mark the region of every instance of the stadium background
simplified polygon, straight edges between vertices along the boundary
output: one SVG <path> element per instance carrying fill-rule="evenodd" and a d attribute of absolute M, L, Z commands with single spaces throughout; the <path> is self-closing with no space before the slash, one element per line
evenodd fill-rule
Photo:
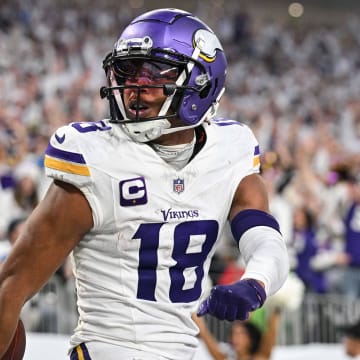
<path fill-rule="evenodd" d="M 40 164 L 41 154 L 52 131 L 64 122 L 96 120 L 107 112 L 107 104 L 99 101 L 98 90 L 104 80 L 101 64 L 104 55 L 111 47 L 117 35 L 130 18 L 146 10 L 170 6 L 168 1 L 131 0 L 127 1 L 98 1 L 2 0 L 0 6 L 0 148 L 0 174 L 4 191 L 0 192 L 1 213 L 0 228 L 1 238 L 0 245 L 6 248 L 7 227 L 13 218 L 26 215 L 34 204 L 28 204 L 10 217 L 7 203 L 12 186 L 5 188 L 8 179 L 14 182 L 30 174 L 35 183 L 40 199 L 47 186 Z M 252 62 L 259 63 L 253 52 L 255 42 L 258 50 L 266 46 L 259 41 L 287 40 L 283 35 L 288 33 L 309 39 L 326 39 L 314 45 L 312 51 L 325 44 L 326 52 L 315 52 L 304 61 L 312 61 L 316 71 L 309 72 L 308 76 L 318 78 L 319 87 L 300 90 L 294 104 L 284 95 L 292 86 L 285 87 L 273 99 L 283 120 L 277 124 L 284 146 L 291 147 L 290 124 L 302 116 L 307 119 L 306 130 L 301 129 L 302 136 L 301 150 L 308 145 L 307 136 L 316 138 L 322 128 L 317 119 L 313 104 L 308 104 L 309 99 L 320 104 L 322 115 L 330 124 L 329 134 L 340 140 L 335 152 L 341 152 L 346 163 L 351 165 L 352 174 L 358 175 L 360 161 L 358 152 L 359 138 L 347 137 L 349 133 L 355 133 L 352 128 L 346 129 L 346 122 L 341 118 L 350 105 L 360 103 L 359 53 L 360 37 L 355 35 L 340 49 L 332 45 L 337 35 L 346 29 L 359 29 L 360 2 L 353 0 L 315 0 L 301 1 L 303 12 L 299 17 L 299 6 L 293 7 L 295 17 L 289 14 L 290 0 L 258 0 L 172 1 L 171 6 L 191 11 L 203 18 L 219 35 L 229 56 L 229 82 L 227 96 L 224 100 L 222 114 L 244 121 L 255 127 L 268 154 L 274 154 L 274 139 L 266 135 L 268 128 L 259 121 L 260 114 L 253 110 L 258 106 L 269 111 L 263 101 L 273 88 L 272 81 L 284 82 L 284 74 L 289 67 L 300 62 L 287 53 L 284 61 L 273 54 L 265 60 L 264 52 L 260 64 L 268 73 L 251 72 L 251 77 L 272 75 L 259 90 L 255 83 L 246 85 L 251 89 L 236 89 L 244 75 L 240 67 Z M 351 321 L 360 316 L 358 299 L 348 299 L 334 290 L 320 294 L 307 291 L 297 311 L 285 311 L 277 347 L 273 356 L 273 360 L 325 357 L 329 359 L 346 359 L 341 346 L 341 337 L 336 330 L 337 325 Z M 65 358 L 68 334 L 76 316 L 71 298 L 73 288 L 65 266 L 28 305 L 29 323 L 39 321 L 38 326 L 29 329 L 28 347 L 25 359 L 44 359 L 55 350 L 60 360 Z M 322 149 L 317 148 L 309 164 L 314 174 L 328 175 L 333 154 L 321 158 Z M 220 339 L 227 333 L 219 324 L 211 324 Z M 268 159 L 264 158 L 266 166 L 275 166 Z M 262 32 L 269 32 L 269 38 L 258 34 Z M 297 88 L 299 79 L 295 78 L 293 89 Z M 222 251 L 231 251 L 225 243 Z M 353 59 L 349 64 L 342 63 L 347 59 Z M 339 69 L 334 62 L 344 64 Z M 297 115 L 291 118 L 291 110 Z M 284 57 L 284 48 L 279 50 Z M 314 180 L 313 187 L 319 189 Z"/>

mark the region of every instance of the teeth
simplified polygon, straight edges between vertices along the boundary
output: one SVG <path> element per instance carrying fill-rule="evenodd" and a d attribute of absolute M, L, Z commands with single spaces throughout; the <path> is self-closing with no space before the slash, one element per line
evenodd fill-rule
<path fill-rule="evenodd" d="M 147 108 L 148 107 L 142 104 L 137 105 L 137 103 L 134 103 L 130 105 L 130 108 L 133 110 L 142 110 Z"/>

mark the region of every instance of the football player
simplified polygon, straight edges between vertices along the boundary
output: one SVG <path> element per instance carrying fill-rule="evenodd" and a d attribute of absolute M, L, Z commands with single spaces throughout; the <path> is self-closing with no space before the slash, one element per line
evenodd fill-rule
<path fill-rule="evenodd" d="M 148 12 L 134 19 L 125 29 L 103 62 L 107 83 L 99 92 L 110 104 L 110 118 L 94 122 L 71 123 L 58 129 L 52 136 L 46 151 L 45 162 L 46 174 L 54 180 L 45 197 L 29 218 L 25 228 L 1 270 L 0 307 L 0 355 L 4 352 L 11 339 L 21 308 L 26 301 L 37 292 L 68 255 L 72 255 L 78 302 L 79 321 L 71 340 L 70 359 L 116 360 L 139 359 L 191 359 L 196 349 L 198 328 L 190 316 L 197 311 L 199 316 L 209 314 L 229 321 L 248 318 L 250 312 L 262 306 L 266 298 L 280 288 L 289 273 L 287 251 L 276 220 L 269 212 L 267 193 L 260 176 L 259 145 L 249 127 L 230 119 L 214 119 L 224 89 L 227 66 L 226 58 L 219 40 L 209 27 L 190 13 L 175 9 L 161 9 Z M 214 287 L 201 305 L 199 300 L 205 290 L 210 261 L 226 222 L 231 224 L 232 232 L 247 265 L 244 275 L 234 284 Z"/>

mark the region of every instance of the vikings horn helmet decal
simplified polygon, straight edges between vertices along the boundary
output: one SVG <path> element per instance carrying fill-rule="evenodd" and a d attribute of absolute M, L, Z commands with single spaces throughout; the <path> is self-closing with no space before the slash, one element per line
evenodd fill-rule
<path fill-rule="evenodd" d="M 199 56 L 207 62 L 211 62 L 215 61 L 218 49 L 219 50 L 223 51 L 222 45 L 214 33 L 203 29 L 199 29 L 194 35 L 194 47 L 198 46 L 200 48 L 200 52 Z"/>

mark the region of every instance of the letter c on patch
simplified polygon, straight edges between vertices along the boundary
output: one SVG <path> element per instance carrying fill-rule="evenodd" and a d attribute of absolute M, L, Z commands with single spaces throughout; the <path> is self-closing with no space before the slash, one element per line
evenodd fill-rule
<path fill-rule="evenodd" d="M 124 180 L 119 183 L 120 197 L 120 206 L 131 206 L 142 205 L 147 203 L 147 193 L 146 189 L 145 180 L 142 176 L 137 178 L 129 179 Z"/>

